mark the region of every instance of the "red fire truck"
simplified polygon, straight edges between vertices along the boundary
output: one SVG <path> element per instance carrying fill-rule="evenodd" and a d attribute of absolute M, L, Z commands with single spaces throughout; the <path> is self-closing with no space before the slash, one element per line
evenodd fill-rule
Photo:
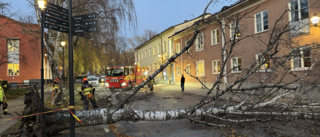
<path fill-rule="evenodd" d="M 125 88 L 130 89 L 144 81 L 148 76 L 148 68 L 146 67 L 127 66 L 116 66 L 114 67 L 108 67 L 106 70 L 106 88 L 115 89 L 121 89 Z"/>

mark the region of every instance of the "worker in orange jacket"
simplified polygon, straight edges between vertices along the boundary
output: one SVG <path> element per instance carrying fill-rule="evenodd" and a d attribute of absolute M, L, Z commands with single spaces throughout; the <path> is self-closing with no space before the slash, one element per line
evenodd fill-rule
<path fill-rule="evenodd" d="M 79 93 L 81 96 L 81 100 L 85 101 L 84 102 L 84 109 L 87 110 L 88 110 L 89 106 L 89 101 L 90 101 L 94 109 L 95 107 L 95 109 L 99 107 L 97 106 L 94 95 L 95 89 L 90 83 L 89 85 L 87 78 L 84 78 L 83 80 L 83 84 L 81 88 L 81 91 Z"/>
<path fill-rule="evenodd" d="M 52 105 L 56 103 L 58 104 L 56 105 L 60 105 L 62 103 L 61 100 L 61 92 L 58 82 L 59 82 L 59 78 L 55 78 L 54 82 L 53 83 L 52 99 Z"/>

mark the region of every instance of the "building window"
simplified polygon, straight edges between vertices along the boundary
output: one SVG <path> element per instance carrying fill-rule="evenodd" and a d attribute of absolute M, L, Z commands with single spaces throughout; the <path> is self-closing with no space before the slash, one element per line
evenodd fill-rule
<path fill-rule="evenodd" d="M 152 52 L 150 47 L 149 50 L 149 57 L 152 57 Z"/>
<path fill-rule="evenodd" d="M 196 75 L 199 76 L 204 76 L 205 72 L 204 74 L 205 70 L 204 72 L 204 60 L 199 60 L 201 61 L 197 61 L 197 65 L 196 68 L 197 72 Z"/>
<path fill-rule="evenodd" d="M 155 72 L 158 68 L 157 67 L 157 63 L 155 63 L 154 66 Z"/>
<path fill-rule="evenodd" d="M 154 45 L 153 47 L 153 56 L 157 55 L 156 54 L 156 50 Z"/>
<path fill-rule="evenodd" d="M 162 45 L 158 44 L 158 54 L 162 53 L 161 52 L 161 46 Z"/>
<path fill-rule="evenodd" d="M 291 66 L 293 70 L 298 69 L 307 69 L 311 67 L 311 48 L 309 47 L 301 47 L 299 48 L 294 48 L 292 52 L 292 57 L 291 64 L 292 64 Z"/>
<path fill-rule="evenodd" d="M 215 45 L 219 43 L 219 30 L 217 29 L 213 30 L 211 32 L 211 45 Z"/>
<path fill-rule="evenodd" d="M 149 67 L 150 71 L 152 71 L 152 65 L 151 64 L 149 65 L 150 69 Z"/>
<path fill-rule="evenodd" d="M 179 42 L 177 45 L 176 43 L 176 53 L 179 53 L 181 51 L 181 47 Z"/>
<path fill-rule="evenodd" d="M 265 54 L 263 57 L 263 54 L 257 54 L 256 57 L 257 61 L 257 65 L 264 64 L 258 69 L 261 70 L 270 70 L 271 69 L 269 57 L 269 54 Z"/>
<path fill-rule="evenodd" d="M 19 64 L 8 63 L 8 75 L 11 76 L 18 76 L 19 74 Z"/>
<path fill-rule="evenodd" d="M 239 38 L 241 33 L 240 32 L 240 26 L 238 21 L 231 23 L 230 26 L 230 37 L 232 40 L 235 36 L 235 38 Z"/>
<path fill-rule="evenodd" d="M 220 69 L 222 68 L 220 68 L 221 64 L 220 66 L 220 61 L 218 60 L 213 60 L 212 63 L 212 73 L 214 74 L 216 74 L 220 73 Z"/>
<path fill-rule="evenodd" d="M 236 57 L 231 59 L 232 72 L 234 73 L 241 72 L 241 58 L 240 57 Z"/>
<path fill-rule="evenodd" d="M 7 41 L 8 51 L 11 52 L 19 51 L 19 40 L 17 39 L 10 39 Z"/>
<path fill-rule="evenodd" d="M 148 56 L 148 53 L 146 49 L 145 52 L 145 60 Z"/>
<path fill-rule="evenodd" d="M 292 0 L 289 4 L 290 11 L 289 15 L 290 14 L 289 18 L 290 20 L 290 36 L 296 36 L 310 33 L 309 22 L 309 13 L 308 4 L 308 0 Z"/>
<path fill-rule="evenodd" d="M 186 66 L 186 73 L 190 75 L 191 75 L 191 66 L 192 65 L 188 64 Z"/>
<path fill-rule="evenodd" d="M 179 66 L 177 66 L 176 70 L 177 68 L 176 72 L 177 70 L 177 76 L 180 76 L 181 74 L 181 67 Z"/>
<path fill-rule="evenodd" d="M 268 30 L 268 12 L 266 11 L 265 11 L 255 14 L 255 27 L 256 33 L 257 33 Z"/>
<path fill-rule="evenodd" d="M 290 3 L 290 9 L 291 21 L 300 21 L 306 19 L 310 18 L 309 17 L 308 2 L 308 0 L 292 0 Z"/>
<path fill-rule="evenodd" d="M 163 42 L 163 52 L 166 52 L 166 42 Z"/>
<path fill-rule="evenodd" d="M 200 51 L 204 49 L 204 40 L 203 33 L 199 33 L 196 40 L 196 51 Z"/>

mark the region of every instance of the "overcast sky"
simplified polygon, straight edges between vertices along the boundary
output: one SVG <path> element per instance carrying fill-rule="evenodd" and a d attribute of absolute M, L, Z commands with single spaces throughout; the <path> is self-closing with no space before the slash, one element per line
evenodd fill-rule
<path fill-rule="evenodd" d="M 135 35 L 142 35 L 145 29 L 149 29 L 155 31 L 159 33 L 163 31 L 169 27 L 181 23 L 185 20 L 189 20 L 202 14 L 206 6 L 210 0 L 134 0 L 135 7 L 137 16 L 137 30 L 133 31 L 126 30 L 122 35 L 128 38 L 132 37 Z M 27 0 L 0 0 L 3 2 L 7 2 L 11 3 L 12 11 L 10 12 L 16 12 L 21 15 L 22 14 L 34 14 L 34 9 L 28 5 Z M 229 5 L 237 1 L 238 0 L 219 0 L 222 2 L 210 6 L 208 10 L 209 13 L 214 13 L 221 10 L 222 6 Z"/>

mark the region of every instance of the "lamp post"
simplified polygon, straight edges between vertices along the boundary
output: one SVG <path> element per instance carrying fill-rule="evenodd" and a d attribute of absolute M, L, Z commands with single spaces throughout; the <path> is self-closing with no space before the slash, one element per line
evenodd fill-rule
<path fill-rule="evenodd" d="M 64 70 L 64 48 L 66 44 L 66 42 L 65 41 L 61 41 L 61 45 L 63 49 L 63 61 L 62 72 L 62 76 L 64 79 L 64 73 L 65 75 Z"/>
<path fill-rule="evenodd" d="M 43 49 L 44 43 L 43 39 L 44 25 L 44 16 L 43 18 L 45 7 L 46 9 L 46 1 L 44 0 L 38 0 L 38 5 L 41 10 L 41 101 L 44 106 L 44 74 L 43 61 L 44 63 L 43 58 Z"/>

